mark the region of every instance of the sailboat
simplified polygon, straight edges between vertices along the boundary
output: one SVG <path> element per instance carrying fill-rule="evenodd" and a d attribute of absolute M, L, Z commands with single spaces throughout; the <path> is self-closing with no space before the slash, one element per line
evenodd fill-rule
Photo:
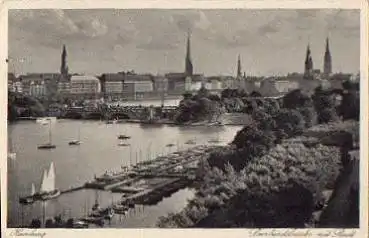
<path fill-rule="evenodd" d="M 95 190 L 95 203 L 92 208 L 92 211 L 99 211 L 100 209 L 100 207 L 98 201 L 98 192 L 99 191 Z"/>
<path fill-rule="evenodd" d="M 20 203 L 25 205 L 34 203 L 35 202 L 35 198 L 34 197 L 36 193 L 35 188 L 34 182 L 33 184 L 32 182 L 31 193 L 29 196 L 21 198 L 19 200 Z"/>
<path fill-rule="evenodd" d="M 52 140 L 51 125 L 51 121 L 49 121 L 49 142 L 45 144 L 41 145 L 38 146 L 38 149 L 55 149 L 56 147 L 56 145 L 52 144 Z"/>
<path fill-rule="evenodd" d="M 56 189 L 55 186 L 55 169 L 53 161 L 50 165 L 49 171 L 47 171 L 45 170 L 43 174 L 43 179 L 41 185 L 40 194 L 40 199 L 44 201 L 47 200 L 53 199 L 59 196 L 60 194 L 60 190 Z"/>
<path fill-rule="evenodd" d="M 117 136 L 119 140 L 127 140 L 131 138 L 132 137 L 124 134 L 121 134 Z"/>
<path fill-rule="evenodd" d="M 78 130 L 78 140 L 73 140 L 68 143 L 70 145 L 80 145 L 81 141 L 80 143 L 80 127 Z"/>

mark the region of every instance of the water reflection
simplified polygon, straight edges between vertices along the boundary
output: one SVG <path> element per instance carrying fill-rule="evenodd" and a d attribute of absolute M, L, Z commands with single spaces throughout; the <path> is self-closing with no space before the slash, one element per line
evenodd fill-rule
<path fill-rule="evenodd" d="M 30 193 L 32 183 L 36 184 L 36 191 L 40 189 L 42 171 L 50 166 L 51 161 L 55 163 L 56 187 L 62 190 L 74 186 L 80 185 L 89 180 L 93 179 L 95 174 L 100 176 L 107 170 L 118 171 L 123 165 L 127 166 L 141 161 L 153 159 L 158 156 L 185 149 L 201 144 L 207 144 L 210 139 L 219 136 L 224 144 L 230 142 L 240 127 L 227 126 L 219 127 L 196 126 L 190 127 L 163 126 L 159 127 L 143 127 L 138 124 L 107 124 L 97 121 L 85 121 L 59 120 L 52 125 L 53 143 L 57 146 L 55 150 L 38 150 L 36 146 L 48 137 L 48 128 L 31 121 L 20 122 L 9 126 L 9 133 L 12 139 L 13 150 L 18 154 L 16 160 L 8 160 L 8 226 L 14 226 L 29 223 L 32 218 L 41 218 L 42 208 L 39 203 L 23 207 L 18 202 L 19 197 Z M 151 226 L 155 225 L 157 217 L 182 208 L 186 202 L 186 198 L 192 196 L 190 190 L 183 190 L 169 198 L 165 199 L 157 205 L 143 209 L 141 213 L 136 210 L 136 215 L 119 218 L 125 220 L 124 225 L 118 222 L 112 221 L 112 226 L 134 227 Z M 94 195 L 92 190 L 82 190 L 68 194 L 64 194 L 57 199 L 47 202 L 47 216 L 52 217 L 58 214 L 63 214 L 68 217 L 80 217 L 84 212 L 85 207 L 92 207 Z M 120 199 L 121 195 L 108 192 L 101 192 L 101 205 L 108 205 Z M 119 146 L 118 134 L 130 135 L 132 139 L 126 140 L 131 146 Z M 69 146 L 68 142 L 76 136 L 78 130 L 80 134 L 81 146 Z M 196 144 L 185 144 L 189 140 L 196 140 Z M 170 143 L 175 145 L 171 147 L 166 147 Z"/>

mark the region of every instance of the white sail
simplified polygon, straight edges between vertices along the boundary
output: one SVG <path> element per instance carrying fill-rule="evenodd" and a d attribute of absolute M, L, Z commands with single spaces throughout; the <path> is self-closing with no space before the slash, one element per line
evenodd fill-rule
<path fill-rule="evenodd" d="M 50 167 L 48 173 L 48 185 L 49 191 L 51 191 L 55 190 L 55 169 L 53 161 L 50 165 Z"/>
<path fill-rule="evenodd" d="M 35 193 L 35 187 L 34 183 L 32 183 L 31 192 L 32 197 Z"/>
<path fill-rule="evenodd" d="M 43 175 L 41 186 L 40 191 L 43 192 L 47 192 L 48 190 L 48 177 L 47 173 L 48 174 L 46 170 L 44 170 Z"/>

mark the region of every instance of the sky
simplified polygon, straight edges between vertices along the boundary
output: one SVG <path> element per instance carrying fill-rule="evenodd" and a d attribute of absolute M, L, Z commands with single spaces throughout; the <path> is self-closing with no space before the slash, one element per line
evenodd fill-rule
<path fill-rule="evenodd" d="M 325 46 L 325 39 L 329 36 L 333 72 L 358 73 L 360 66 L 360 12 L 355 10 L 314 9 L 282 10 L 232 9 L 225 10 L 209 9 L 176 10 L 158 9 L 97 9 L 81 10 L 43 9 L 41 10 L 9 10 L 9 45 L 9 70 L 18 74 L 37 72 L 60 72 L 62 44 L 65 44 L 68 52 L 67 64 L 71 73 L 94 74 L 132 70 L 139 73 L 148 73 L 159 74 L 184 71 L 187 32 L 191 32 L 191 55 L 195 73 L 202 73 L 206 75 L 235 75 L 238 55 L 241 55 L 242 69 L 247 75 L 282 75 L 293 72 L 303 72 L 307 44 L 310 44 L 315 69 L 322 69 Z"/>

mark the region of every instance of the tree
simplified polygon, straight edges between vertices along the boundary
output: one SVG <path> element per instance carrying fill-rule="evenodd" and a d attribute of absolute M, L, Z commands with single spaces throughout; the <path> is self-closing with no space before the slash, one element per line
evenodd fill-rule
<path fill-rule="evenodd" d="M 360 90 L 360 86 L 359 82 L 353 82 L 349 80 L 347 80 L 342 83 L 342 87 L 346 90 L 354 90 L 358 91 Z"/>
<path fill-rule="evenodd" d="M 238 132 L 235 137 L 232 143 L 238 148 L 242 150 L 244 155 L 251 157 L 256 157 L 261 155 L 265 153 L 270 147 L 274 145 L 275 138 L 272 132 L 266 132 L 259 129 L 255 123 L 251 123 Z"/>
<path fill-rule="evenodd" d="M 39 219 L 34 219 L 31 221 L 30 228 L 41 228 L 41 220 Z"/>
<path fill-rule="evenodd" d="M 344 120 L 350 119 L 359 120 L 360 116 L 360 96 L 358 92 L 354 92 L 353 91 L 343 94 L 343 96 L 340 107 L 339 108 L 340 116 L 341 114 Z"/>
<path fill-rule="evenodd" d="M 317 114 L 314 108 L 315 107 L 303 107 L 298 109 L 299 113 L 300 112 L 304 119 L 305 123 L 305 127 L 307 128 L 311 127 L 317 123 L 318 117 L 317 119 Z"/>
<path fill-rule="evenodd" d="M 283 130 L 289 137 L 292 136 L 297 135 L 302 133 L 305 127 L 305 122 L 303 117 L 299 111 L 292 109 L 283 109 L 276 115 L 275 119 L 277 126 L 279 130 Z"/>
<path fill-rule="evenodd" d="M 208 97 L 209 95 L 209 90 L 207 90 L 204 86 L 203 84 L 202 86 L 199 90 L 197 94 L 199 97 Z"/>
<path fill-rule="evenodd" d="M 296 89 L 286 94 L 283 98 L 283 105 L 285 108 L 294 109 L 300 108 L 303 107 L 309 107 L 313 106 L 312 101 L 312 99 L 307 95 L 302 93 L 300 89 Z"/>
<path fill-rule="evenodd" d="M 325 108 L 321 110 L 318 118 L 320 123 L 326 123 L 336 121 L 339 119 L 336 111 L 335 108 Z"/>
<path fill-rule="evenodd" d="M 261 97 L 262 96 L 261 93 L 260 93 L 256 91 L 252 91 L 250 95 L 250 97 Z"/>
<path fill-rule="evenodd" d="M 73 228 L 74 227 L 73 223 L 74 225 L 74 220 L 75 219 L 71 218 L 67 220 L 66 227 L 69 228 Z"/>
<path fill-rule="evenodd" d="M 268 113 L 263 110 L 259 110 L 257 109 L 252 112 L 252 117 L 255 122 L 256 122 L 259 129 L 265 131 L 271 131 L 275 129 L 276 127 L 276 123 L 273 117 Z"/>
<path fill-rule="evenodd" d="M 45 228 L 54 228 L 55 227 L 52 219 L 47 219 L 45 223 Z"/>
<path fill-rule="evenodd" d="M 326 123 L 338 119 L 337 112 L 336 110 L 334 101 L 333 96 L 330 92 L 322 90 L 321 87 L 317 87 L 319 88 L 316 88 L 315 92 L 312 98 L 313 98 L 314 106 L 316 111 L 318 115 L 318 123 Z"/>

